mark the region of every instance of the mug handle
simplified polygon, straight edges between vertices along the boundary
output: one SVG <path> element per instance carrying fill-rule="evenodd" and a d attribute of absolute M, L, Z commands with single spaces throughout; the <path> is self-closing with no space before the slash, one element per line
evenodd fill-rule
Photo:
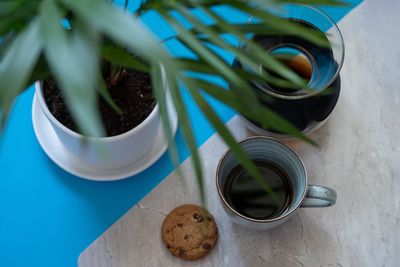
<path fill-rule="evenodd" d="M 333 205 L 336 203 L 337 195 L 336 191 L 330 188 L 325 187 L 321 186 L 312 185 L 308 185 L 306 195 L 301 204 L 300 207 L 328 207 Z"/>

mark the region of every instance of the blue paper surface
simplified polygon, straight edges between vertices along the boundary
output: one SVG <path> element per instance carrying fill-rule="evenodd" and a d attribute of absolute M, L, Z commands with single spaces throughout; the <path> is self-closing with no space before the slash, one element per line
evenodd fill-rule
<path fill-rule="evenodd" d="M 122 181 L 112 182 L 91 182 L 73 176 L 65 172 L 48 159 L 40 147 L 34 135 L 31 119 L 31 106 L 33 94 L 33 87 L 21 95 L 16 103 L 4 135 L 0 141 L 0 266 L 8 267 L 19 266 L 58 266 L 76 266 L 79 254 L 94 240 L 169 174 L 174 169 L 166 154 L 157 163 L 139 175 Z M 185 101 L 189 110 L 191 120 L 195 128 L 197 144 L 200 145 L 214 133 L 214 129 L 207 123 L 204 117 L 189 97 L 185 94 Z M 162 40 L 174 33 L 155 13 L 144 16 L 144 20 Z M 353 5 L 345 8 L 332 8 L 326 9 L 334 19 L 339 20 L 362 0 L 351 0 Z M 217 101 L 212 101 L 213 106 L 224 121 L 230 120 L 234 112 Z M 172 40 L 167 45 L 174 55 L 187 55 L 188 51 Z M 190 155 L 184 144 L 181 136 L 178 132 L 176 139 L 182 161 Z M 247 20 L 242 14 L 227 10 L 224 16 L 237 20 Z M 228 59 L 231 55 L 225 54 Z"/>

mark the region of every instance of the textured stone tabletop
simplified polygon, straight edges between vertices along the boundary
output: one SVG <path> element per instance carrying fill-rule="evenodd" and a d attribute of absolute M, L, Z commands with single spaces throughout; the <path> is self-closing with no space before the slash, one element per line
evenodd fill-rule
<path fill-rule="evenodd" d="M 172 266 L 361 266 L 400 266 L 400 105 L 400 32 L 398 28 L 400 3 L 395 0 L 380 1 L 372 0 L 363 3 L 339 23 L 346 43 L 346 59 L 341 73 L 342 91 L 338 104 L 329 121 L 311 136 L 320 144 L 319 149 L 300 142 L 289 142 L 303 159 L 308 170 L 310 183 L 324 185 L 336 189 L 339 197 L 336 205 L 330 208 L 300 209 L 294 218 L 278 227 L 267 231 L 251 231 L 232 224 L 220 205 L 215 186 L 215 168 L 226 147 L 215 134 L 200 149 L 203 158 L 208 198 L 208 207 L 218 223 L 220 234 L 218 244 L 208 257 L 196 262 L 186 262 L 170 256 L 161 241 L 161 224 L 167 213 L 176 206 L 186 203 L 199 203 L 190 159 L 184 162 L 180 168 L 185 176 L 193 179 L 186 179 L 186 185 L 173 173 L 94 242 L 79 257 L 79 267 Z M 239 118 L 235 116 L 228 124 L 238 139 L 251 135 L 243 126 Z"/>

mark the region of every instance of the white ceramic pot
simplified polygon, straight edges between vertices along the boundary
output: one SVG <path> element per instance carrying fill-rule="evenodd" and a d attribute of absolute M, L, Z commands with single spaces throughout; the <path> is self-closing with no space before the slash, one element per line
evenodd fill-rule
<path fill-rule="evenodd" d="M 148 117 L 144 121 L 134 128 L 129 131 L 119 135 L 110 137 L 94 138 L 84 138 L 84 136 L 71 130 L 59 122 L 51 113 L 48 108 L 43 96 L 41 82 L 36 82 L 35 87 L 36 93 L 40 106 L 53 128 L 64 147 L 74 156 L 85 163 L 90 165 L 98 169 L 114 169 L 121 168 L 133 163 L 149 151 L 155 140 L 161 123 L 158 103 Z"/>

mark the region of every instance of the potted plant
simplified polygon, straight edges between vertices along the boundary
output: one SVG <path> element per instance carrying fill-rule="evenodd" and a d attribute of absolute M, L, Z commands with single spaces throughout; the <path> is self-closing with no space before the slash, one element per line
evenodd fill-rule
<path fill-rule="evenodd" d="M 233 137 L 208 102 L 206 94 L 223 102 L 242 113 L 264 127 L 269 127 L 305 138 L 294 126 L 278 116 L 262 104 L 258 96 L 251 88 L 249 81 L 260 80 L 272 83 L 285 81 L 297 84 L 302 82 L 297 74 L 266 53 L 258 53 L 260 46 L 246 37 L 248 33 L 269 31 L 278 34 L 288 32 L 317 43 L 319 35 L 303 27 L 281 19 L 266 7 L 276 7 L 275 1 L 263 1 L 221 0 L 201 1 L 190 0 L 174 1 L 151 0 L 142 2 L 138 10 L 133 14 L 123 11 L 108 1 L 84 0 L 46 0 L 38 1 L 21 0 L 0 2 L 0 33 L 2 37 L 0 45 L 0 100 L 1 123 L 3 127 L 14 100 L 30 83 L 54 77 L 59 85 L 69 109 L 82 134 L 91 138 L 102 137 L 104 132 L 97 106 L 97 96 L 99 92 L 110 105 L 116 104 L 112 100 L 102 77 L 102 59 L 116 65 L 149 72 L 162 123 L 169 141 L 172 158 L 176 161 L 177 155 L 175 146 L 172 141 L 173 132 L 168 115 L 167 87 L 176 110 L 183 135 L 191 152 L 200 190 L 203 195 L 201 166 L 191 126 L 183 100 L 180 85 L 183 85 L 217 131 L 231 148 L 242 164 L 248 168 L 256 179 L 262 181 L 257 170 L 251 161 L 236 143 Z M 149 11 L 157 11 L 174 30 L 176 34 L 175 38 L 193 52 L 195 58 L 174 58 L 167 53 L 163 46 L 140 21 L 140 15 Z M 239 61 L 259 65 L 282 75 L 282 79 L 274 79 L 256 72 L 247 72 L 240 68 L 233 67 L 208 45 L 210 44 L 233 53 Z M 259 19 L 251 24 L 245 23 L 235 24 L 229 23 L 217 9 L 222 5 L 237 9 Z M 192 72 L 217 76 L 234 85 L 229 90 L 207 79 L 187 73 Z M 221 37 L 225 34 L 230 34 L 239 41 L 258 48 L 247 53 L 240 49 L 237 44 Z M 213 24 L 206 24 L 190 11 L 195 8 L 212 20 Z M 325 0 L 320 3 L 336 5 L 341 3 L 335 0 Z M 191 24 L 191 29 L 187 29 L 177 14 Z M 138 58 L 142 59 L 149 64 L 145 69 Z M 301 3 L 318 3 L 318 1 L 305 0 Z M 55 128 L 59 126 L 54 120 Z"/>
<path fill-rule="evenodd" d="M 114 102 L 124 102 L 124 111 L 114 110 L 105 100 L 99 99 L 99 109 L 105 125 L 105 137 L 97 137 L 91 142 L 84 142 L 88 138 L 80 133 L 68 110 L 60 93 L 53 80 L 47 80 L 43 82 L 35 82 L 35 88 L 36 100 L 39 105 L 41 110 L 45 115 L 51 124 L 60 141 L 67 150 L 78 159 L 94 168 L 108 170 L 122 168 L 135 162 L 149 150 L 155 141 L 161 124 L 159 113 L 159 108 L 152 95 L 151 84 L 142 84 L 150 81 L 149 75 L 145 75 L 134 82 L 139 86 L 134 86 L 118 88 L 119 94 L 112 98 Z M 104 153 L 99 153 L 99 146 L 104 149 Z M 125 85 L 124 81 L 130 78 L 126 78 L 118 83 Z M 134 72 L 130 70 L 131 76 L 135 76 Z"/>

